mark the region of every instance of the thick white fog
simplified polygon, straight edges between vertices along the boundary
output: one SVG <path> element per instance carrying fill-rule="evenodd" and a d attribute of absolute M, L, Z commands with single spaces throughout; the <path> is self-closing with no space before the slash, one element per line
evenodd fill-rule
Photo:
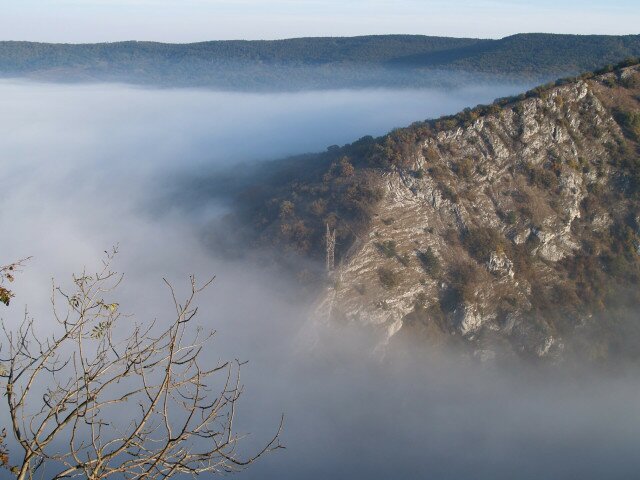
<path fill-rule="evenodd" d="M 239 413 L 239 431 L 254 433 L 249 441 L 259 444 L 272 434 L 283 411 L 286 417 L 282 442 L 287 446 L 236 477 L 240 479 L 450 479 L 631 478 L 640 467 L 635 442 L 640 431 L 640 385 L 634 372 L 605 373 L 485 367 L 443 352 L 431 355 L 409 349 L 399 358 L 379 359 L 354 331 L 324 332 L 314 351 L 299 343 L 308 308 L 297 300 L 292 282 L 248 264 L 220 258 L 203 243 L 201 217 L 178 208 L 159 211 L 155 203 L 174 174 L 195 174 L 211 167 L 319 150 L 419 120 L 444 114 L 512 93 L 514 87 L 457 91 L 346 91 L 281 94 L 250 94 L 187 90 L 148 90 L 119 86 L 65 86 L 0 82 L 0 264 L 32 255 L 15 285 L 16 296 L 10 308 L 0 312 L 8 325 L 17 325 L 26 303 L 43 332 L 51 326 L 48 305 L 51 277 L 66 285 L 72 272 L 97 266 L 104 250 L 117 243 L 121 249 L 115 267 L 126 275 L 118 297 L 123 311 L 134 313 L 138 322 L 163 317 L 171 301 L 161 279 L 165 276 L 181 289 L 192 272 L 202 279 L 216 274 L 216 282 L 201 296 L 199 322 L 219 332 L 207 359 L 238 358 L 249 361 L 244 372 L 245 394 Z"/>

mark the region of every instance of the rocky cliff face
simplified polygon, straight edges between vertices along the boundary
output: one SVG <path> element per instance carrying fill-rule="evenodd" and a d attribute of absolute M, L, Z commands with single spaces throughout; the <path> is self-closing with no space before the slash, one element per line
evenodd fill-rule
<path fill-rule="evenodd" d="M 322 228 L 326 222 L 338 229 L 339 259 L 315 310 L 315 321 L 352 323 L 374 332 L 380 345 L 393 344 L 394 339 L 408 336 L 429 343 L 454 342 L 468 344 L 479 358 L 489 358 L 500 350 L 533 357 L 560 358 L 567 349 L 579 350 L 590 358 L 606 357 L 629 348 L 628 341 L 635 333 L 640 233 L 639 201 L 640 73 L 637 66 L 540 90 L 524 98 L 465 113 L 461 122 L 443 121 L 434 128 L 417 125 L 377 142 L 368 153 L 334 162 L 320 183 L 284 189 L 277 218 L 263 222 L 273 241 L 299 245 L 301 236 L 307 251 L 322 253 Z M 369 203 L 358 215 L 344 207 L 331 209 L 333 197 L 343 198 L 366 178 Z"/>

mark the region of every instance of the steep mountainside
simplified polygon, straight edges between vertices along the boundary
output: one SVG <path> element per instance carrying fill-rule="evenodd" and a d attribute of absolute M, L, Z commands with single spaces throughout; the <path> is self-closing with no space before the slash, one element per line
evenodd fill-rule
<path fill-rule="evenodd" d="M 640 304 L 640 67 L 633 65 L 565 81 L 443 119 L 420 123 L 377 139 L 368 137 L 350 145 L 289 163 L 278 172 L 288 174 L 246 191 L 240 201 L 237 216 L 252 227 L 252 238 L 258 245 L 271 244 L 294 254 L 324 259 L 326 224 L 337 231 L 336 269 L 330 276 L 316 310 L 316 320 L 355 323 L 374 332 L 382 345 L 406 336 L 428 343 L 467 343 L 482 358 L 506 351 L 529 357 L 561 358 L 568 351 L 596 360 L 620 356 L 635 358 L 640 354 L 640 321 L 636 312 Z"/>
<path fill-rule="evenodd" d="M 51 44 L 24 42 L 0 42 L 0 77 L 24 77 L 60 81 L 114 81 L 171 86 L 205 86 L 233 89 L 295 89 L 382 86 L 428 86 L 466 83 L 476 85 L 481 81 L 496 81 L 539 82 L 592 69 L 605 63 L 640 54 L 640 35 L 619 36 L 530 34 L 520 34 L 496 40 L 397 35 L 338 38 L 306 38 L 270 41 L 219 41 L 188 44 L 166 44 L 150 42 L 126 42 L 95 44 Z"/>

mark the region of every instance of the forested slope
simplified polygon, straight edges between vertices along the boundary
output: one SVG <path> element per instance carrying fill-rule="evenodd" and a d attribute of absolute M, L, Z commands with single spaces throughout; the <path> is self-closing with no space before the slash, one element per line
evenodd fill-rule
<path fill-rule="evenodd" d="M 217 41 L 186 44 L 168 44 L 136 41 L 95 44 L 54 44 L 0 41 L 0 77 L 24 77 L 57 81 L 114 81 L 165 86 L 201 86 L 234 89 L 293 89 L 392 86 L 406 87 L 468 85 L 492 81 L 519 82 L 540 82 L 593 69 L 608 62 L 615 63 L 628 56 L 640 55 L 640 35 L 616 36 L 591 36 L 536 34 L 520 34 L 497 40 L 400 35 L 329 38 L 305 38 L 270 41 Z"/>

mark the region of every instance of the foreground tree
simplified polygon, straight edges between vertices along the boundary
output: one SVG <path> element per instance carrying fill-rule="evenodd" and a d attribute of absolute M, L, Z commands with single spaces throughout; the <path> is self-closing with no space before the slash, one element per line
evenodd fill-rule
<path fill-rule="evenodd" d="M 20 262 L 7 265 L 0 266 L 0 302 L 6 306 L 9 306 L 10 301 L 14 296 L 13 292 L 5 286 L 6 283 L 14 281 L 14 273 L 20 264 Z M 9 468 L 9 462 L 8 449 L 6 443 L 6 439 L 7 433 L 5 428 L 0 433 L 0 469 Z"/>
<path fill-rule="evenodd" d="M 273 438 L 254 454 L 242 456 L 238 451 L 240 439 L 233 429 L 237 401 L 242 393 L 238 360 L 209 367 L 201 354 L 213 335 L 191 327 L 198 308 L 193 307 L 195 298 L 211 281 L 199 287 L 192 276 L 188 295 L 182 303 L 167 282 L 175 310 L 172 321 L 166 327 L 154 322 L 147 326 L 135 325 L 119 311 L 119 305 L 110 297 L 123 278 L 110 269 L 115 251 L 108 254 L 100 273 L 73 276 L 75 291 L 67 294 L 54 286 L 52 298 L 55 326 L 53 334 L 45 335 L 38 333 L 52 325 L 36 326 L 28 314 L 15 331 L 3 324 L 2 364 L 1 375 L 6 381 L 6 399 L 12 432 L 21 450 L 21 461 L 9 468 L 19 480 L 36 478 L 36 474 L 52 479 L 83 478 L 94 480 L 107 478 L 162 479 L 184 474 L 223 473 L 242 469 L 266 453 L 278 448 L 282 421 Z"/>

